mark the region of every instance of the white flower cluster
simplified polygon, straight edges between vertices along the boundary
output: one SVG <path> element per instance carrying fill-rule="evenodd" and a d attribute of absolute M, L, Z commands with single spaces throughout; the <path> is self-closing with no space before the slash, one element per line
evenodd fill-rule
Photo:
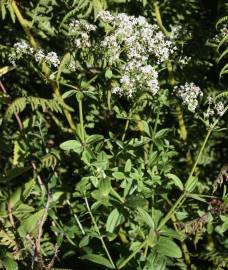
<path fill-rule="evenodd" d="M 109 65 L 115 65 L 118 60 L 123 60 L 127 63 L 120 66 L 120 72 L 122 76 L 120 80 L 120 86 L 113 88 L 112 92 L 130 97 L 139 90 L 150 90 L 154 96 L 156 94 L 159 88 L 158 81 L 158 74 L 154 67 L 169 59 L 169 57 L 176 49 L 172 41 L 165 37 L 165 35 L 160 31 L 158 26 L 149 24 L 144 17 L 140 16 L 139 17 L 129 16 L 123 12 L 115 16 L 107 11 L 102 11 L 97 15 L 103 22 L 107 23 L 112 27 L 101 43 L 102 50 Z"/>
<path fill-rule="evenodd" d="M 178 96 L 182 98 L 183 104 L 188 106 L 188 110 L 192 112 L 195 112 L 196 108 L 198 105 L 198 98 L 203 96 L 203 93 L 200 88 L 193 83 L 187 83 L 187 81 L 184 85 L 176 86 L 174 87 L 174 91 L 177 95 Z"/>
<path fill-rule="evenodd" d="M 56 53 L 54 52 L 49 52 L 45 57 L 45 62 L 46 62 L 50 65 L 54 65 L 52 66 L 57 67 L 60 63 L 60 61 Z"/>
<path fill-rule="evenodd" d="M 218 115 L 221 116 L 223 115 L 225 110 L 224 105 L 221 101 L 215 104 L 215 109 Z"/>
<path fill-rule="evenodd" d="M 168 40 L 162 32 L 160 31 L 158 26 L 149 24 L 144 17 L 140 16 L 139 17 L 129 16 L 124 13 L 117 14 L 116 16 L 111 15 L 108 11 L 101 11 L 98 15 L 99 18 L 105 22 L 110 24 L 114 29 L 106 36 L 104 40 L 101 44 L 104 49 L 110 50 L 114 46 L 115 50 L 117 47 L 124 51 L 125 55 L 128 60 L 139 60 L 144 61 L 152 58 L 154 63 L 158 64 L 168 59 L 169 57 L 174 51 L 176 49 L 171 40 Z M 110 64 L 113 64 L 113 59 L 108 59 Z"/>
<path fill-rule="evenodd" d="M 90 32 L 92 31 L 96 31 L 96 26 L 88 23 L 89 22 L 76 20 L 75 19 L 70 22 L 69 27 L 70 34 L 74 36 L 73 41 L 73 45 L 74 43 L 75 47 L 80 48 L 91 47 Z"/>
<path fill-rule="evenodd" d="M 19 60 L 22 56 L 27 55 L 32 55 L 34 51 L 32 47 L 24 40 L 22 40 L 20 41 L 15 43 L 13 46 L 15 50 L 10 53 L 8 58 L 10 63 L 14 66 L 16 66 L 16 60 Z"/>
<path fill-rule="evenodd" d="M 218 116 L 222 116 L 224 113 L 225 112 L 225 108 L 223 102 L 219 101 L 218 103 L 214 103 L 212 97 L 208 97 L 208 106 L 207 110 L 204 114 L 205 118 L 210 118 L 210 117 L 215 115 L 217 114 Z"/>
<path fill-rule="evenodd" d="M 16 65 L 15 60 L 19 60 L 22 57 L 26 55 L 33 56 L 37 62 L 44 61 L 51 66 L 57 67 L 60 63 L 60 61 L 56 53 L 54 52 L 50 52 L 45 55 L 44 51 L 41 49 L 37 51 L 36 51 L 25 41 L 23 40 L 14 44 L 15 52 L 12 52 L 10 56 L 9 57 L 9 61 L 14 65 Z"/>
<path fill-rule="evenodd" d="M 21 40 L 23 41 L 17 42 L 15 43 L 14 46 L 15 49 L 17 54 L 32 54 L 34 50 L 33 49 L 25 40 Z"/>
<path fill-rule="evenodd" d="M 121 96 L 122 95 L 127 93 L 127 97 L 130 98 L 132 97 L 134 93 L 138 90 L 142 90 L 146 89 L 148 90 L 154 95 L 158 92 L 159 88 L 158 79 L 158 74 L 156 70 L 150 65 L 143 66 L 131 65 L 131 63 L 125 65 L 125 69 L 123 71 L 123 75 L 120 80 L 121 85 L 121 89 L 120 87 L 113 87 L 112 92 L 117 94 Z"/>
<path fill-rule="evenodd" d="M 191 58 L 192 57 L 182 56 L 184 57 L 180 57 L 178 63 L 178 64 L 182 65 L 186 65 L 190 62 Z"/>

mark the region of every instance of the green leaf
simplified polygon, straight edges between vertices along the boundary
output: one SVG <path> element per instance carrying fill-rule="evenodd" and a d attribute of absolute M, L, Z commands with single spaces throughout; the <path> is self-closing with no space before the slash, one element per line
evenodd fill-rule
<path fill-rule="evenodd" d="M 12 209 L 13 207 L 14 209 L 14 207 L 17 203 L 18 202 L 20 201 L 22 191 L 21 187 L 18 187 L 13 193 L 10 197 L 9 202 L 9 203 Z"/>
<path fill-rule="evenodd" d="M 88 260 L 101 265 L 105 266 L 110 269 L 115 269 L 109 261 L 110 260 L 108 260 L 102 256 L 100 255 L 92 254 L 88 254 L 81 257 L 81 259 L 83 259 Z"/>
<path fill-rule="evenodd" d="M 35 186 L 36 183 L 34 179 L 31 179 L 31 180 L 26 183 L 25 183 L 22 195 L 23 195 L 23 199 L 26 200 L 30 195 Z"/>
<path fill-rule="evenodd" d="M 138 210 L 139 215 L 143 222 L 147 224 L 152 230 L 153 228 L 154 230 L 155 226 L 154 222 L 152 218 L 144 209 L 140 208 L 136 209 Z"/>
<path fill-rule="evenodd" d="M 146 134 L 150 137 L 152 136 L 150 130 L 148 123 L 145 121 L 143 120 L 141 121 L 143 125 L 143 129 Z"/>
<path fill-rule="evenodd" d="M 158 131 L 155 135 L 155 139 L 157 139 L 162 137 L 170 130 L 166 128 L 164 129 L 162 129 Z"/>
<path fill-rule="evenodd" d="M 9 257 L 5 257 L 5 258 L 1 260 L 2 263 L 6 270 L 18 270 L 18 266 L 17 262 L 13 260 L 13 259 Z"/>
<path fill-rule="evenodd" d="M 74 95 L 76 95 L 77 91 L 75 90 L 70 90 L 66 92 L 62 95 L 63 100 L 64 99 L 65 99 Z"/>
<path fill-rule="evenodd" d="M 60 77 L 62 72 L 66 66 L 70 61 L 71 56 L 70 53 L 66 53 L 63 58 L 58 68 L 58 70 L 56 78 L 56 83 L 59 84 Z"/>
<path fill-rule="evenodd" d="M 42 209 L 30 216 L 19 226 L 18 231 L 21 237 L 25 237 L 27 233 L 31 233 L 36 229 L 38 228 L 38 224 L 39 220 L 43 217 L 45 210 L 46 209 Z"/>
<path fill-rule="evenodd" d="M 130 172 L 131 170 L 132 164 L 130 159 L 128 159 L 125 164 L 124 172 Z"/>
<path fill-rule="evenodd" d="M 142 208 L 146 206 L 147 204 L 147 200 L 144 198 L 138 195 L 132 195 L 133 196 L 129 196 L 127 199 L 126 204 L 129 208 L 138 208 L 138 207 Z"/>
<path fill-rule="evenodd" d="M 187 181 L 185 184 L 185 190 L 188 192 L 192 192 L 194 190 L 197 183 L 198 178 L 193 176 L 191 176 Z"/>
<path fill-rule="evenodd" d="M 105 138 L 101 135 L 96 134 L 89 136 L 88 138 L 87 136 L 86 142 L 87 144 L 91 144 L 102 140 Z"/>
<path fill-rule="evenodd" d="M 124 179 L 125 178 L 125 174 L 122 172 L 113 172 L 112 175 L 115 179 L 120 180 Z"/>
<path fill-rule="evenodd" d="M 6 67 L 0 68 L 0 77 L 7 73 L 15 68 L 16 67 L 4 66 Z"/>
<path fill-rule="evenodd" d="M 106 197 L 108 196 L 111 190 L 112 189 L 110 180 L 106 179 L 102 179 L 99 184 L 99 191 L 101 196 Z"/>
<path fill-rule="evenodd" d="M 81 248 L 87 246 L 89 244 L 90 236 L 89 235 L 85 235 L 81 240 L 79 243 L 79 247 Z"/>
<path fill-rule="evenodd" d="M 121 224 L 122 216 L 117 209 L 116 207 L 109 215 L 106 223 L 106 231 L 111 232 L 111 233 L 114 232 L 115 228 L 119 225 Z"/>
<path fill-rule="evenodd" d="M 171 179 L 178 188 L 183 191 L 184 187 L 179 177 L 173 174 L 169 173 L 165 175 L 167 176 L 167 178 Z"/>
<path fill-rule="evenodd" d="M 60 143 L 60 147 L 62 150 L 69 151 L 71 150 L 77 153 L 81 153 L 83 149 L 82 150 L 82 146 L 80 142 L 75 140 L 69 140 L 67 141 L 66 141 L 61 144 Z"/>
<path fill-rule="evenodd" d="M 156 246 L 157 252 L 162 255 L 169 257 L 176 258 L 181 258 L 182 256 L 182 252 L 179 246 L 172 240 L 169 238 L 160 236 L 158 243 Z"/>
<path fill-rule="evenodd" d="M 107 69 L 105 73 L 105 78 L 110 79 L 112 78 L 112 70 L 111 69 Z"/>

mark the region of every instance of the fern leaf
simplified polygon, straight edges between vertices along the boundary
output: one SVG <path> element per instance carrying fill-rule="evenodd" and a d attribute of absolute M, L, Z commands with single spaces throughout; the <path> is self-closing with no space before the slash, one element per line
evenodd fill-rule
<path fill-rule="evenodd" d="M 216 24 L 216 28 L 218 28 L 219 25 L 225 22 L 228 22 L 228 16 L 224 16 L 226 17 L 223 17 L 220 19 L 219 20 Z"/>
<path fill-rule="evenodd" d="M 24 186 L 22 196 L 23 194 L 23 199 L 26 200 L 30 195 L 36 184 L 36 181 L 34 179 L 34 178 L 32 179 L 26 183 L 25 184 Z"/>
<path fill-rule="evenodd" d="M 219 74 L 220 79 L 222 76 L 223 75 L 228 73 L 228 64 L 226 64 L 221 70 Z"/>
<path fill-rule="evenodd" d="M 217 49 L 218 52 L 220 48 L 226 41 L 227 43 L 228 40 L 228 35 L 226 35 L 226 37 L 225 35 L 219 43 Z"/>
<path fill-rule="evenodd" d="M 225 57 L 228 53 L 228 47 L 220 56 L 217 60 L 218 64 L 221 60 L 221 59 Z"/>
<path fill-rule="evenodd" d="M 66 14 L 62 20 L 60 24 L 59 29 L 61 29 L 64 23 L 78 11 L 78 7 L 75 8 Z"/>
<path fill-rule="evenodd" d="M 51 151 L 53 152 L 49 153 L 41 159 L 42 167 L 47 168 L 53 168 L 58 164 L 56 163 L 60 160 L 59 153 L 56 151 Z"/>
<path fill-rule="evenodd" d="M 8 119 L 12 118 L 13 114 L 21 112 L 25 109 L 26 105 L 26 99 L 25 97 L 21 97 L 16 99 L 15 99 L 8 108 L 6 112 L 5 117 Z"/>
<path fill-rule="evenodd" d="M 15 252 L 17 249 L 17 243 L 16 243 L 14 234 L 11 231 L 7 230 L 9 231 L 0 230 L 0 234 L 1 244 L 7 246 L 9 248 L 13 249 Z"/>
<path fill-rule="evenodd" d="M 219 94 L 215 97 L 215 100 L 217 100 L 221 98 L 225 98 L 223 97 L 228 98 L 228 91 L 224 91 L 226 92 L 223 92 Z"/>
<path fill-rule="evenodd" d="M 47 109 L 51 109 L 49 110 L 54 111 L 59 113 L 63 113 L 63 109 L 70 111 L 74 111 L 71 107 L 64 103 L 64 102 L 61 97 L 56 97 L 52 99 L 47 99 L 36 97 L 28 96 L 30 97 L 24 97 L 18 98 L 12 102 L 10 106 L 8 108 L 5 115 L 6 119 L 8 119 L 12 118 L 13 114 L 22 112 L 25 108 L 27 104 L 30 104 L 33 111 L 38 109 L 40 106 L 44 112 Z"/>

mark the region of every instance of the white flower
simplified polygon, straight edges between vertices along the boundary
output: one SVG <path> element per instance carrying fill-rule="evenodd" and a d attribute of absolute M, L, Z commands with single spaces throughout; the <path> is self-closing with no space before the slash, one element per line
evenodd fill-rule
<path fill-rule="evenodd" d="M 97 18 L 99 18 L 105 22 L 109 23 L 113 21 L 114 19 L 114 18 L 109 11 L 108 11 L 103 10 L 99 12 L 97 16 Z"/>
<path fill-rule="evenodd" d="M 120 87 L 115 87 L 113 88 L 112 89 L 112 93 L 114 94 L 118 94 L 120 97 L 122 95 L 123 91 Z"/>
<path fill-rule="evenodd" d="M 44 60 L 45 56 L 44 51 L 41 49 L 37 51 L 34 56 L 36 61 L 39 62 L 43 60 Z"/>
<path fill-rule="evenodd" d="M 225 110 L 224 105 L 221 101 L 215 104 L 215 110 L 216 110 L 218 115 L 221 116 L 224 114 L 224 108 Z"/>
<path fill-rule="evenodd" d="M 46 56 L 45 58 L 46 62 L 55 67 L 57 67 L 60 63 L 60 61 L 56 53 L 54 52 L 49 52 Z"/>
<path fill-rule="evenodd" d="M 179 60 L 179 64 L 183 65 L 187 65 L 191 59 L 191 57 L 183 56 L 185 57 L 181 57 Z"/>
<path fill-rule="evenodd" d="M 30 45 L 24 40 L 21 41 L 14 44 L 14 48 L 16 49 L 16 53 L 21 54 L 31 54 L 33 53 L 33 49 L 34 48 L 30 47 Z"/>
<path fill-rule="evenodd" d="M 195 110 L 198 105 L 198 98 L 203 96 L 203 93 L 200 88 L 193 83 L 187 83 L 187 82 L 183 85 L 182 85 L 174 87 L 174 91 L 176 92 L 178 96 L 182 98 L 183 104 L 188 106 L 188 108 L 191 112 L 195 112 Z"/>

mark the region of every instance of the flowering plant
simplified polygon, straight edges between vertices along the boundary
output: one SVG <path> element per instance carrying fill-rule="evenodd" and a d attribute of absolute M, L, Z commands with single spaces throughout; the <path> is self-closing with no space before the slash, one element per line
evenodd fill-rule
<path fill-rule="evenodd" d="M 173 3 L 175 1 L 117 1 L 95 0 L 57 1 L 53 0 L 27 1 L 2 0 L 0 4 L 2 25 L 0 50 L 1 56 L 0 77 L 0 108 L 1 112 L 0 179 L 2 186 L 0 193 L 0 269 L 56 269 L 60 268 L 81 269 L 138 269 L 142 270 L 187 269 L 199 269 L 203 263 L 209 269 L 224 269 L 228 266 L 226 233 L 227 229 L 228 198 L 226 185 L 228 180 L 227 159 L 227 137 L 226 126 L 228 105 L 225 87 L 227 44 L 226 17 L 218 21 L 217 33 L 210 14 L 202 13 L 202 8 L 196 0 Z M 211 26 L 209 30 L 202 27 L 206 23 Z M 204 11 L 213 9 L 208 3 Z"/>

